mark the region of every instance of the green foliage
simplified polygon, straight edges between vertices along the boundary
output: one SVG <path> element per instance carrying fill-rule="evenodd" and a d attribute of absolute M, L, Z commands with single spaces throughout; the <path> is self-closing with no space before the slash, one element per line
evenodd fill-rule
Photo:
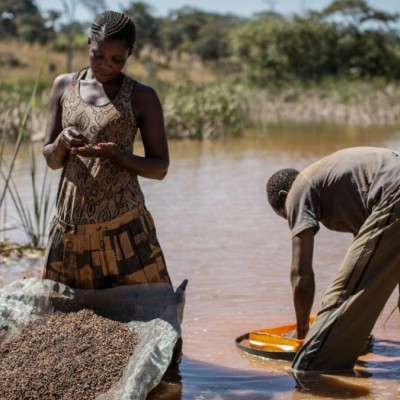
<path fill-rule="evenodd" d="M 51 29 L 46 27 L 44 18 L 38 13 L 33 15 L 25 14 L 15 17 L 15 24 L 18 37 L 23 41 L 31 44 L 34 43 L 46 44 L 49 40 L 52 34 L 53 33 Z"/>
<path fill-rule="evenodd" d="M 88 44 L 88 36 L 84 34 L 77 34 L 73 36 L 72 42 L 69 42 L 69 38 L 63 33 L 61 33 L 57 35 L 56 39 L 53 44 L 53 49 L 57 51 L 63 52 L 67 50 L 68 45 L 71 45 L 73 49 L 77 50 L 78 49 L 83 49 L 87 48 Z"/>
<path fill-rule="evenodd" d="M 0 3 L 0 37 L 5 38 L 17 38 L 30 43 L 38 42 L 39 43 L 47 43 L 50 37 L 53 32 L 52 29 L 47 27 L 45 18 L 40 13 L 34 1 L 32 0 L 2 0 Z"/>
<path fill-rule="evenodd" d="M 171 13 L 170 16 L 162 21 L 161 30 L 161 36 L 163 40 L 163 48 L 165 52 L 177 51 L 179 54 L 184 52 L 197 55 L 204 61 L 215 61 L 228 55 L 228 34 L 232 28 L 238 24 L 240 19 L 236 17 L 228 15 L 222 15 L 204 12 L 194 8 L 185 7 Z"/>
<path fill-rule="evenodd" d="M 321 12 L 313 12 L 289 18 L 272 11 L 262 12 L 250 18 L 241 18 L 228 14 L 224 15 L 202 11 L 197 8 L 183 7 L 172 12 L 166 17 L 156 17 L 150 4 L 140 1 L 131 1 L 123 11 L 133 18 L 137 27 L 136 55 L 146 57 L 148 65 L 161 64 L 168 67 L 183 54 L 192 55 L 214 68 L 220 66 L 222 71 L 244 81 L 248 81 L 256 85 L 266 86 L 272 82 L 280 84 L 294 80 L 300 80 L 318 82 L 328 77 L 348 78 L 352 79 L 380 77 L 390 80 L 400 80 L 400 33 L 390 26 L 399 20 L 399 15 L 385 12 L 371 6 L 364 0 L 334 0 Z M 72 50 L 86 46 L 87 24 L 77 22 L 76 13 L 78 6 L 88 8 L 94 15 L 105 8 L 105 0 L 61 0 L 63 13 L 49 12 L 43 17 L 32 0 L 4 0 L 0 5 L 0 33 L 5 37 L 16 37 L 22 40 L 45 42 L 54 28 L 58 27 L 54 48 L 67 52 L 67 71 L 71 71 Z M 147 50 L 144 56 L 143 48 Z"/>
<path fill-rule="evenodd" d="M 367 21 L 372 21 L 385 24 L 391 22 L 396 22 L 398 19 L 398 14 L 391 14 L 376 9 L 369 6 L 365 0 L 334 0 L 330 5 L 325 8 L 321 14 L 324 17 L 330 17 L 339 14 L 343 21 L 359 27 L 359 26 Z"/>
<path fill-rule="evenodd" d="M 129 6 L 122 11 L 132 18 L 136 26 L 137 37 L 134 51 L 136 55 L 139 55 L 141 51 L 145 46 L 149 46 L 157 48 L 160 47 L 161 40 L 160 37 L 160 24 L 158 19 L 152 14 L 153 8 L 145 2 L 131 2 Z"/>
<path fill-rule="evenodd" d="M 36 106 L 36 97 L 40 79 L 45 63 L 45 59 L 43 59 L 41 68 L 31 94 L 31 99 L 24 113 L 19 115 L 19 131 L 10 160 L 6 160 L 4 152 L 5 135 L 2 135 L 0 150 L 0 177 L 3 182 L 0 192 L 0 213 L 5 216 L 4 207 L 6 195 L 9 194 L 19 218 L 20 226 L 26 233 L 30 241 L 30 245 L 35 248 L 43 246 L 49 221 L 49 214 L 52 208 L 50 205 L 50 194 L 51 188 L 47 179 L 47 168 L 44 177 L 40 178 L 38 175 L 36 158 L 34 149 L 30 146 L 30 161 L 31 197 L 33 204 L 26 204 L 21 195 L 21 188 L 19 188 L 13 178 L 13 172 L 21 146 L 29 141 L 28 137 L 27 126 L 33 110 Z M 6 225 L 4 219 L 2 224 Z"/>
<path fill-rule="evenodd" d="M 78 0 L 61 0 L 63 11 L 62 15 L 65 21 L 63 25 L 63 31 L 66 37 L 66 68 L 67 72 L 72 72 L 72 62 L 73 44 L 75 35 L 82 32 L 77 30 L 77 28 L 81 28 L 82 24 L 77 23 L 76 18 L 76 13 L 78 6 L 82 6 L 88 10 L 94 15 L 98 14 L 99 12 L 104 11 L 106 7 L 105 0 L 80 0 L 78 3 Z"/>
<path fill-rule="evenodd" d="M 30 109 L 31 97 L 32 93 L 35 87 L 37 107 L 31 112 L 29 117 L 26 122 L 28 131 L 31 131 L 31 126 L 39 124 L 39 119 L 46 113 L 49 93 L 49 89 L 41 82 L 29 82 L 21 81 L 16 84 L 8 84 L 0 82 L 0 136 L 4 140 L 16 140 L 20 132 L 20 116 L 25 114 L 25 110 Z"/>
<path fill-rule="evenodd" d="M 246 97 L 246 93 L 243 87 L 226 83 L 216 83 L 211 85 L 201 86 L 190 84 L 178 84 L 172 87 L 164 100 L 165 122 L 168 136 L 171 138 L 206 139 L 213 139 L 228 136 L 240 135 L 245 126 L 248 121 L 247 117 L 248 101 Z"/>
<path fill-rule="evenodd" d="M 358 78 L 367 77 L 385 77 L 389 79 L 400 79 L 400 73 L 398 67 L 400 61 L 399 56 L 400 42 L 399 38 L 394 36 L 392 31 L 376 30 L 359 30 L 355 26 L 326 21 L 318 14 L 311 14 L 307 17 L 296 17 L 290 20 L 280 20 L 263 17 L 255 21 L 249 21 L 232 31 L 230 38 L 233 57 L 241 67 L 245 77 L 252 83 L 264 85 L 272 81 L 288 81 L 292 79 L 298 79 L 306 81 L 319 81 L 329 76 Z"/>

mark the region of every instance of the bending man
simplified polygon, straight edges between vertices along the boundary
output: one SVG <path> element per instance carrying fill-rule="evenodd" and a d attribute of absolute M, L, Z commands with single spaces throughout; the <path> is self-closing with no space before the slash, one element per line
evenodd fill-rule
<path fill-rule="evenodd" d="M 277 172 L 267 181 L 267 193 L 270 204 L 278 215 L 288 220 L 292 238 L 292 253 L 291 280 L 297 324 L 297 338 L 306 338 L 305 344 L 296 356 L 293 365 L 293 372 L 343 372 L 352 370 L 361 353 L 379 315 L 400 279 L 400 154 L 390 149 L 367 147 L 358 147 L 340 150 L 311 165 L 300 172 L 293 169 L 285 169 Z M 312 263 L 314 242 L 314 235 L 319 231 L 319 223 L 334 231 L 353 233 L 354 238 L 333 281 L 325 294 L 317 319 L 309 330 L 309 318 L 314 299 L 315 283 Z"/>

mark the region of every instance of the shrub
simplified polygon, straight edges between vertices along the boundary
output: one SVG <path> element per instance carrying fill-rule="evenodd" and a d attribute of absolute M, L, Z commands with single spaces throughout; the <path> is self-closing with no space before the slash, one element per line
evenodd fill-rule
<path fill-rule="evenodd" d="M 217 82 L 210 85 L 203 86 L 192 84 L 177 84 L 170 89 L 164 100 L 165 122 L 169 138 L 212 139 L 228 136 L 239 136 L 243 130 L 246 123 L 248 104 L 244 88 L 238 85 Z"/>

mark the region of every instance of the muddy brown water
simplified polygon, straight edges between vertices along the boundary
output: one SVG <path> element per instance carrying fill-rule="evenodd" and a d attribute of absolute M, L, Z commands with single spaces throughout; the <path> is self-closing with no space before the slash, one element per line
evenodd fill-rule
<path fill-rule="evenodd" d="M 148 397 L 153 400 L 204 399 L 226 400 L 291 399 L 301 400 L 326 399 L 389 399 L 400 398 L 400 316 L 398 310 L 387 320 L 397 301 L 397 292 L 392 296 L 373 329 L 374 340 L 371 352 L 360 358 L 352 376 L 325 376 L 310 380 L 303 388 L 299 387 L 291 374 L 289 362 L 263 359 L 247 354 L 235 346 L 235 338 L 249 331 L 294 322 L 294 316 L 289 279 L 290 243 L 286 221 L 276 216 L 268 206 L 265 194 L 265 180 L 279 168 L 290 167 L 300 168 L 339 148 L 362 145 L 382 146 L 400 149 L 400 129 L 355 131 L 325 130 L 306 130 L 278 130 L 240 139 L 205 142 L 170 142 L 171 166 L 168 176 L 162 181 L 141 180 L 148 207 L 153 214 L 172 280 L 177 287 L 186 277 L 188 281 L 183 327 L 184 356 L 179 369 L 169 371 L 165 379 Z M 317 311 L 324 292 L 335 272 L 351 239 L 350 235 L 331 232 L 323 228 L 316 237 L 316 247 L 314 260 L 317 288 L 313 312 Z M 0 285 L 4 285 L 22 276 L 37 276 L 41 260 L 37 259 L 30 264 L 27 260 L 0 266 Z M 17 182 L 29 188 L 26 163 L 22 158 L 17 166 Z M 21 240 L 21 232 L 8 231 L 8 238 Z M 57 173 L 53 177 L 56 187 Z"/>

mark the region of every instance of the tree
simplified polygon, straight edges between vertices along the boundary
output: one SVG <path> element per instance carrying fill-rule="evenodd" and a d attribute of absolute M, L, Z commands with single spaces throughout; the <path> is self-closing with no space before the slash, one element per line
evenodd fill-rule
<path fill-rule="evenodd" d="M 184 7 L 171 13 L 168 19 L 164 20 L 162 26 L 162 34 L 165 52 L 177 51 L 178 53 L 185 52 L 198 55 L 204 61 L 215 61 L 228 55 L 229 49 L 229 31 L 240 22 L 240 18 L 232 15 L 224 15 L 204 12 L 194 8 L 188 7 Z"/>
<path fill-rule="evenodd" d="M 48 41 L 50 36 L 53 31 L 52 29 L 46 26 L 46 22 L 42 15 L 38 13 L 31 15 L 27 14 L 23 14 L 15 17 L 15 22 L 16 32 L 19 39 L 26 42 L 31 43 L 38 42 L 44 45 Z"/>
<path fill-rule="evenodd" d="M 2 0 L 0 3 L 0 33 L 2 38 L 20 38 L 24 40 L 28 40 L 31 43 L 38 41 L 38 42 L 45 43 L 48 39 L 52 29 L 47 28 L 45 19 L 43 18 L 33 0 Z"/>
<path fill-rule="evenodd" d="M 132 18 L 135 23 L 137 30 L 137 37 L 134 51 L 136 55 L 139 55 L 142 49 L 147 45 L 156 48 L 160 47 L 160 36 L 159 38 L 160 24 L 159 19 L 152 15 L 153 7 L 144 2 L 132 2 L 123 12 Z"/>
<path fill-rule="evenodd" d="M 337 20 L 338 28 L 340 38 L 338 55 L 347 69 L 351 70 L 353 74 L 364 77 L 377 76 L 384 76 L 388 78 L 400 77 L 397 66 L 399 62 L 399 38 L 390 28 L 390 24 L 399 20 L 399 14 L 395 13 L 388 13 L 369 6 L 365 0 L 336 0 L 322 11 L 321 16 L 325 21 Z"/>
<path fill-rule="evenodd" d="M 340 16 L 342 21 L 346 22 L 355 26 L 358 28 L 364 23 L 370 21 L 386 24 L 397 21 L 399 18 L 399 14 L 392 14 L 370 7 L 365 0 L 334 0 L 331 4 L 322 11 L 321 15 L 326 18 L 332 17 L 336 15 Z"/>
<path fill-rule="evenodd" d="M 231 45 L 233 58 L 241 68 L 247 78 L 258 85 L 294 79 L 305 81 L 320 81 L 328 76 L 360 78 L 381 77 L 389 79 L 399 78 L 400 50 L 399 37 L 394 35 L 392 31 L 381 29 L 362 29 L 357 27 L 354 21 L 367 21 L 366 17 L 359 16 L 349 25 L 342 20 L 327 18 L 326 14 L 321 14 L 313 12 L 302 17 L 296 16 L 286 19 L 268 18 L 265 14 L 257 20 L 250 20 L 236 28 L 231 35 Z M 385 15 L 385 20 L 392 20 L 390 16 Z M 381 15 L 377 11 L 373 15 Z M 344 2 L 348 4 L 353 0 Z"/>

